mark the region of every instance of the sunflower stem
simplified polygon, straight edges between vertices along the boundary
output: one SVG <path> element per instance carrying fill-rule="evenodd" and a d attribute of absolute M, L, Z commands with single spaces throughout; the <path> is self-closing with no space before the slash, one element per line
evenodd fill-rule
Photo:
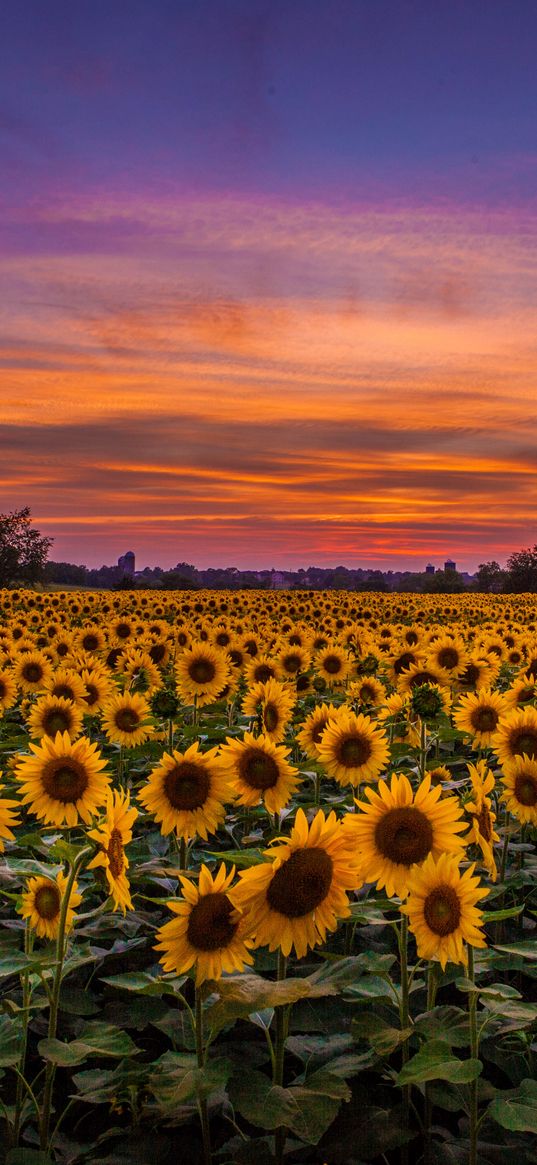
<path fill-rule="evenodd" d="M 469 1165 L 477 1165 L 478 1129 L 478 1086 L 477 1077 L 470 1082 L 470 1136 Z M 477 1023 L 477 995 L 476 991 L 470 991 L 468 998 L 468 1004 L 470 1035 L 471 1058 L 477 1060 L 479 1056 L 479 1043 Z M 473 947 L 468 945 L 468 977 L 473 986 L 475 986 L 474 954 Z"/>
<path fill-rule="evenodd" d="M 13 1144 L 15 1148 L 18 1144 L 21 1118 L 25 1087 L 24 1083 L 30 1000 L 31 1002 L 31 990 L 29 978 L 29 967 L 25 967 L 21 977 L 23 1015 L 22 1020 L 23 1028 L 19 1066 L 19 1072 L 17 1079 L 16 1101 L 13 1132 Z M 24 936 L 24 952 L 26 956 L 30 956 L 33 946 L 33 934 L 29 921 L 27 919 Z"/>
<path fill-rule="evenodd" d="M 195 1031 L 197 1062 L 199 1070 L 203 1070 L 205 1058 L 204 1045 L 203 1014 L 202 997 L 200 989 L 196 985 L 195 992 Z M 198 1097 L 198 1108 L 202 1133 L 204 1165 L 211 1165 L 212 1159 L 210 1129 L 207 1100 L 201 1093 Z"/>
<path fill-rule="evenodd" d="M 421 719 L 420 726 L 420 779 L 423 780 L 426 774 L 426 765 L 428 748 L 427 737 L 427 727 L 425 719 Z"/>
<path fill-rule="evenodd" d="M 70 899 L 77 875 L 84 861 L 94 852 L 92 847 L 86 847 L 77 854 L 70 868 L 61 905 L 56 946 L 56 960 L 52 993 L 49 1012 L 48 1035 L 49 1040 L 56 1038 L 61 988 L 66 950 L 66 925 Z M 56 1065 L 48 1060 L 45 1070 L 45 1077 L 40 1126 L 40 1149 L 45 1152 L 48 1148 L 50 1122 Z"/>
<path fill-rule="evenodd" d="M 183 835 L 179 841 L 179 868 L 182 870 L 186 870 L 187 866 L 187 844 Z"/>
<path fill-rule="evenodd" d="M 278 1087 L 283 1087 L 286 1032 L 288 1028 L 288 1018 L 285 1005 L 281 1005 L 276 1008 L 276 1027 L 273 1084 Z M 286 1136 L 286 1128 L 281 1126 L 275 1130 L 275 1155 L 276 1165 L 282 1165 Z M 283 981 L 286 977 L 287 969 L 287 960 L 279 947 L 277 966 L 277 982 Z"/>
<path fill-rule="evenodd" d="M 431 1165 L 432 1161 L 432 1149 L 431 1130 L 433 1106 L 431 1096 L 430 1082 L 426 1081 L 425 1086 L 424 1138 L 424 1165 Z M 436 995 L 438 987 L 438 964 L 430 959 L 428 964 L 427 981 L 427 1012 L 429 1013 L 434 1009 L 436 1001 Z"/>
<path fill-rule="evenodd" d="M 400 930 L 398 934 L 400 962 L 400 1025 L 402 1033 L 408 1030 L 409 1024 L 409 985 L 408 962 L 408 919 L 406 914 L 402 914 Z M 405 1130 L 409 1128 L 410 1120 L 410 1085 L 404 1085 L 402 1091 L 403 1119 L 403 1126 Z M 403 1065 L 407 1064 L 409 1057 L 408 1039 L 404 1037 L 402 1045 L 402 1061 Z M 408 1165 L 408 1145 L 401 1146 L 401 1165 Z"/>

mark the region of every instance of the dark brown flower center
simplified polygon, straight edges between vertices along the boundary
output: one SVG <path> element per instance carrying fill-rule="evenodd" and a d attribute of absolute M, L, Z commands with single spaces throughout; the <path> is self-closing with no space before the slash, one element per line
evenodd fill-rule
<path fill-rule="evenodd" d="M 527 728 L 512 731 L 509 740 L 510 750 L 513 755 L 526 755 L 532 759 L 537 758 L 537 732 Z"/>
<path fill-rule="evenodd" d="M 481 670 L 479 666 L 473 663 L 469 663 L 460 677 L 460 683 L 467 687 L 475 687 L 480 675 Z"/>
<path fill-rule="evenodd" d="M 314 743 L 317 744 L 321 741 L 322 736 L 327 726 L 328 722 L 328 717 L 325 717 L 316 723 L 311 733 L 311 738 Z"/>
<path fill-rule="evenodd" d="M 263 664 L 258 664 L 255 668 L 253 673 L 255 682 L 266 683 L 271 678 L 275 677 L 275 667 L 265 663 Z"/>
<path fill-rule="evenodd" d="M 535 687 L 524 687 L 519 690 L 517 697 L 517 702 L 520 704 L 531 702 L 535 697 Z"/>
<path fill-rule="evenodd" d="M 125 868 L 123 842 L 121 833 L 116 827 L 112 830 L 107 850 L 107 854 L 111 873 L 114 878 L 119 878 Z"/>
<path fill-rule="evenodd" d="M 68 683 L 58 683 L 53 686 L 51 690 L 52 695 L 74 701 L 75 699 L 75 694 L 73 689 Z"/>
<path fill-rule="evenodd" d="M 140 717 L 136 710 L 131 707 L 125 707 L 117 710 L 115 717 L 115 724 L 118 729 L 123 732 L 128 733 L 134 732 L 140 724 Z"/>
<path fill-rule="evenodd" d="M 43 669 L 40 664 L 33 662 L 24 664 L 22 671 L 22 674 L 25 680 L 29 683 L 38 683 L 41 679 L 43 675 Z"/>
<path fill-rule="evenodd" d="M 432 849 L 433 841 L 433 831 L 430 821 L 424 813 L 415 807 L 403 807 L 389 810 L 380 818 L 375 828 L 375 843 L 382 856 L 394 863 L 410 866 L 425 859 Z"/>
<path fill-rule="evenodd" d="M 47 762 L 42 775 L 43 788 L 51 798 L 66 803 L 76 803 L 83 795 L 89 783 L 88 775 L 84 766 L 73 757 L 58 757 Z"/>
<path fill-rule="evenodd" d="M 416 657 L 413 652 L 409 651 L 403 653 L 394 660 L 393 667 L 395 674 L 399 675 L 406 669 L 415 662 Z"/>
<path fill-rule="evenodd" d="M 85 650 L 92 652 L 98 648 L 99 644 L 99 640 L 97 636 L 91 633 L 89 633 L 83 637 L 82 644 Z"/>
<path fill-rule="evenodd" d="M 342 670 L 343 664 L 340 658 L 335 655 L 329 655 L 324 658 L 323 665 L 325 670 L 331 675 L 336 675 Z"/>
<path fill-rule="evenodd" d="M 54 883 L 50 882 L 48 884 L 40 887 L 36 892 L 34 901 L 35 905 L 35 909 L 40 918 L 50 921 L 54 920 L 60 914 L 61 899 L 61 895 L 58 887 Z"/>
<path fill-rule="evenodd" d="M 116 625 L 116 633 L 117 637 L 124 640 L 128 638 L 131 634 L 131 628 L 129 624 L 124 622 L 122 622 Z"/>
<path fill-rule="evenodd" d="M 72 717 L 67 711 L 63 711 L 59 709 L 54 709 L 44 715 L 42 725 L 46 735 L 53 737 L 58 732 L 68 731 L 71 726 L 72 721 Z"/>
<path fill-rule="evenodd" d="M 0 679 L 0 699 L 2 699 L 6 696 L 7 692 L 7 687 L 4 681 Z"/>
<path fill-rule="evenodd" d="M 432 684 L 436 683 L 438 677 L 434 675 L 431 671 L 426 670 L 422 670 L 413 675 L 410 681 L 410 685 L 412 689 L 425 684 Z"/>
<path fill-rule="evenodd" d="M 492 706 L 479 705 L 472 710 L 470 716 L 470 720 L 473 728 L 476 732 L 487 733 L 493 732 L 498 724 L 499 716 L 498 712 Z"/>
<path fill-rule="evenodd" d="M 457 893 L 451 886 L 445 885 L 436 886 L 428 895 L 424 904 L 424 918 L 430 930 L 435 934 L 441 937 L 447 936 L 457 929 L 461 915 L 460 903 Z"/>
<path fill-rule="evenodd" d="M 166 774 L 163 786 L 164 792 L 169 802 L 175 809 L 183 811 L 192 811 L 204 805 L 210 791 L 210 777 L 204 767 L 186 761 L 180 763 Z"/>
<path fill-rule="evenodd" d="M 492 821 L 490 811 L 486 806 L 483 806 L 479 813 L 475 817 L 481 837 L 489 843 L 492 839 Z"/>
<path fill-rule="evenodd" d="M 447 670 L 451 670 L 457 666 L 459 662 L 459 654 L 454 647 L 444 647 L 439 652 L 437 657 L 439 665 Z"/>
<path fill-rule="evenodd" d="M 283 661 L 283 666 L 286 671 L 293 674 L 299 671 L 301 666 L 302 661 L 299 655 L 291 652 L 290 654 L 286 655 Z"/>
<path fill-rule="evenodd" d="M 187 930 L 187 939 L 195 949 L 203 951 L 214 951 L 229 946 L 237 931 L 239 923 L 235 918 L 235 909 L 225 893 L 221 892 L 205 894 L 192 909 L 189 918 Z"/>
<path fill-rule="evenodd" d="M 212 661 L 206 658 L 201 657 L 193 660 L 189 665 L 188 670 L 189 677 L 195 683 L 201 685 L 208 685 L 213 681 L 216 673 L 215 665 Z"/>
<path fill-rule="evenodd" d="M 229 633 L 225 631 L 217 632 L 216 638 L 216 642 L 218 646 L 223 647 L 227 646 L 230 641 L 230 637 Z"/>
<path fill-rule="evenodd" d="M 86 704 L 91 707 L 98 702 L 99 698 L 99 693 L 97 688 L 94 684 L 86 682 L 86 694 L 84 698 Z"/>
<path fill-rule="evenodd" d="M 372 752 L 371 741 L 365 736 L 355 734 L 343 737 L 340 741 L 337 748 L 337 758 L 340 764 L 348 768 L 352 768 L 359 767 L 367 763 L 371 756 Z"/>
<path fill-rule="evenodd" d="M 537 779 L 531 774 L 527 773 L 518 775 L 515 779 L 514 790 L 517 801 L 524 806 L 533 807 L 537 802 Z"/>
<path fill-rule="evenodd" d="M 329 854 L 322 847 L 312 847 L 297 850 L 276 870 L 267 891 L 267 899 L 271 908 L 289 918 L 301 918 L 315 910 L 324 901 L 332 885 L 333 863 Z"/>
<path fill-rule="evenodd" d="M 164 658 L 166 653 L 166 646 L 161 643 L 156 643 L 151 646 L 148 653 L 153 663 L 160 664 Z"/>
<path fill-rule="evenodd" d="M 280 774 L 278 765 L 275 759 L 260 748 L 249 747 L 241 756 L 238 767 L 240 779 L 247 785 L 256 790 L 265 790 L 273 787 L 277 784 Z"/>
<path fill-rule="evenodd" d="M 268 732 L 274 732 L 278 726 L 280 718 L 277 707 L 272 702 L 265 705 L 263 712 L 263 723 Z"/>

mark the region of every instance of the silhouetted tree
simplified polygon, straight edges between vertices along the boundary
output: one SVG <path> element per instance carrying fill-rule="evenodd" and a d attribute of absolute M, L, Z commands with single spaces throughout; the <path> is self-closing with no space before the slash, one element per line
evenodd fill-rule
<path fill-rule="evenodd" d="M 533 547 L 521 550 L 512 554 L 507 562 L 507 573 L 503 589 L 510 593 L 537 592 L 537 544 Z"/>
<path fill-rule="evenodd" d="M 48 552 L 53 540 L 42 536 L 32 525 L 30 507 L 25 507 L 20 510 L 0 515 L 0 586 L 6 586 L 15 581 L 33 582 L 43 578 Z"/>

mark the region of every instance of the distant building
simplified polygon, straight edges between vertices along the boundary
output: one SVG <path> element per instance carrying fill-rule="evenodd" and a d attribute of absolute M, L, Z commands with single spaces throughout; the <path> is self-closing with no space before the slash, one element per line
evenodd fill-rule
<path fill-rule="evenodd" d="M 444 571 L 456 571 L 456 564 L 453 560 L 449 559 L 445 561 L 444 566 Z"/>
<path fill-rule="evenodd" d="M 425 572 L 426 573 L 431 575 L 435 573 L 435 567 L 434 565 L 430 563 L 426 565 Z"/>
<path fill-rule="evenodd" d="M 118 568 L 123 571 L 125 575 L 134 576 L 135 570 L 135 556 L 132 551 L 128 551 L 123 555 L 118 558 Z"/>

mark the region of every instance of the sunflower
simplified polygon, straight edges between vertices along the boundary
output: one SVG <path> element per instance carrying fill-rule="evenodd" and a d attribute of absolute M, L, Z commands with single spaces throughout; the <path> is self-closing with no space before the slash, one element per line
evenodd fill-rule
<path fill-rule="evenodd" d="M 24 693 L 33 693 L 45 688 L 52 675 L 52 666 L 50 661 L 44 653 L 36 650 L 19 653 L 15 660 L 13 671 L 13 677 Z"/>
<path fill-rule="evenodd" d="M 254 735 L 246 731 L 242 740 L 227 737 L 225 745 L 221 748 L 219 759 L 227 772 L 238 804 L 248 806 L 256 806 L 262 801 L 269 812 L 278 813 L 288 802 L 300 783 L 301 779 L 296 769 L 288 763 L 288 750 L 283 746 L 275 744 L 267 734 Z"/>
<path fill-rule="evenodd" d="M 87 836 L 99 845 L 99 851 L 88 865 L 88 869 L 100 867 L 104 868 L 109 888 L 109 892 L 113 899 L 115 909 L 121 909 L 124 915 L 127 909 L 133 909 L 129 884 L 126 872 L 129 864 L 124 848 L 132 839 L 132 827 L 139 811 L 130 805 L 130 793 L 109 790 L 106 805 L 106 820 L 98 827 L 88 831 Z"/>
<path fill-rule="evenodd" d="M 503 694 L 486 689 L 481 689 L 477 694 L 469 693 L 460 697 L 458 704 L 453 717 L 455 725 L 459 730 L 472 735 L 474 748 L 489 747 L 500 722 L 500 717 L 506 712 L 507 706 Z"/>
<path fill-rule="evenodd" d="M 494 661 L 492 657 L 483 658 L 478 655 L 471 654 L 468 659 L 464 669 L 458 676 L 457 681 L 457 689 L 464 691 L 474 691 L 486 687 L 492 687 L 497 677 L 499 670 L 499 665 Z"/>
<path fill-rule="evenodd" d="M 68 878 L 60 871 L 54 880 L 48 877 L 40 876 L 33 877 L 28 880 L 19 911 L 23 918 L 28 920 L 31 927 L 39 938 L 54 940 L 58 934 L 63 900 L 66 890 Z M 75 880 L 71 890 L 66 916 L 66 932 L 72 928 L 74 913 L 82 900 L 82 896 L 77 892 L 78 888 Z"/>
<path fill-rule="evenodd" d="M 66 732 L 72 741 L 79 736 L 82 729 L 83 716 L 81 711 L 71 700 L 46 694 L 38 698 L 31 708 L 27 721 L 29 735 L 34 739 L 40 739 L 45 736 L 54 737 L 57 732 Z"/>
<path fill-rule="evenodd" d="M 112 684 L 106 673 L 99 667 L 92 667 L 94 668 L 82 670 L 80 677 L 84 685 L 85 691 L 83 699 L 84 711 L 90 714 L 94 714 L 101 710 L 112 696 L 113 692 Z"/>
<path fill-rule="evenodd" d="M 258 683 L 266 683 L 270 678 L 279 679 L 281 675 L 282 670 L 278 661 L 265 653 L 263 653 L 252 659 L 248 659 L 245 668 L 245 675 L 248 686 L 252 686 Z"/>
<path fill-rule="evenodd" d="M 299 645 L 291 646 L 287 645 L 281 646 L 278 653 L 277 658 L 282 674 L 288 678 L 294 677 L 299 673 L 307 671 L 310 665 L 311 659 L 309 651 Z"/>
<path fill-rule="evenodd" d="M 353 662 L 347 650 L 337 643 L 333 642 L 324 648 L 317 652 L 315 659 L 315 667 L 317 674 L 321 676 L 329 687 L 340 686 L 345 683 L 350 674 Z"/>
<path fill-rule="evenodd" d="M 15 800 L 0 798 L 0 852 L 4 851 L 4 840 L 15 840 L 14 835 L 11 830 L 21 823 L 15 811 L 19 807 L 19 803 Z M 0 785 L 0 793 L 4 787 Z"/>
<path fill-rule="evenodd" d="M 492 746 L 502 766 L 517 756 L 526 756 L 532 759 L 537 758 L 537 710 L 527 705 L 524 709 L 517 709 L 502 716 L 492 742 Z"/>
<path fill-rule="evenodd" d="M 48 693 L 53 696 L 62 697 L 80 705 L 84 704 L 85 689 L 84 684 L 78 673 L 73 668 L 63 667 L 58 669 L 46 682 L 45 686 Z"/>
<path fill-rule="evenodd" d="M 529 704 L 533 704 L 537 697 L 537 678 L 524 672 L 504 693 L 507 709 L 510 710 L 519 707 L 523 707 Z"/>
<path fill-rule="evenodd" d="M 497 817 L 492 811 L 492 803 L 489 795 L 495 787 L 495 781 L 493 773 L 489 769 L 485 760 L 480 760 L 476 765 L 472 764 L 467 765 L 472 787 L 472 798 L 464 803 L 465 810 L 472 815 L 472 823 L 469 834 L 464 838 L 466 845 L 473 841 L 479 846 L 483 857 L 483 863 L 493 882 L 497 881 L 497 872 L 494 854 L 493 844 L 500 840 L 499 836 L 494 830 L 494 823 Z"/>
<path fill-rule="evenodd" d="M 0 668 L 0 714 L 14 706 L 17 699 L 17 683 L 13 671 L 7 668 Z"/>
<path fill-rule="evenodd" d="M 383 730 L 377 727 L 369 717 L 341 708 L 335 718 L 329 722 L 318 744 L 318 755 L 328 775 L 342 785 L 357 785 L 363 781 L 376 781 L 389 758 L 389 747 L 387 738 Z"/>
<path fill-rule="evenodd" d="M 451 709 L 451 699 L 449 690 L 437 684 L 426 683 L 413 688 L 410 699 L 410 706 L 413 714 L 427 722 L 436 720 L 442 715 L 449 716 Z"/>
<path fill-rule="evenodd" d="M 202 754 L 197 740 L 183 753 L 174 750 L 171 754 L 164 753 L 158 766 L 153 769 L 146 784 L 138 793 L 139 801 L 161 826 L 161 834 L 166 835 L 175 832 L 186 840 L 198 836 L 204 840 L 217 831 L 225 818 L 225 806 L 233 801 L 234 795 L 228 778 L 219 762 L 216 747 Z"/>
<path fill-rule="evenodd" d="M 448 782 L 452 780 L 452 775 L 448 767 L 444 765 L 436 765 L 432 768 L 428 769 L 428 776 L 429 774 L 432 786 L 441 785 L 445 782 Z"/>
<path fill-rule="evenodd" d="M 386 689 L 384 685 L 373 676 L 367 676 L 352 682 L 347 689 L 347 700 L 351 703 L 361 706 L 377 708 L 383 704 L 386 696 Z"/>
<path fill-rule="evenodd" d="M 408 916 L 410 929 L 416 940 L 418 957 L 422 959 L 437 959 L 444 971 L 448 962 L 466 965 L 467 959 L 464 943 L 477 948 L 487 947 L 482 929 L 483 923 L 482 913 L 475 904 L 488 895 L 488 888 L 481 885 L 475 874 L 473 865 L 461 874 L 456 857 L 448 853 L 442 853 L 436 860 L 431 853 L 422 866 L 415 867 L 409 878 L 407 903 L 400 910 Z"/>
<path fill-rule="evenodd" d="M 77 631 L 74 638 L 75 643 L 85 651 L 92 655 L 103 650 L 106 644 L 106 639 L 104 634 L 100 627 L 96 624 L 89 624 Z"/>
<path fill-rule="evenodd" d="M 162 926 L 157 933 L 158 942 L 154 948 L 164 953 L 159 957 L 165 971 L 183 974 L 195 966 L 197 987 L 207 980 L 219 980 L 224 972 L 239 972 L 254 961 L 249 949 L 252 945 L 249 916 L 242 913 L 237 902 L 237 888 L 231 889 L 235 868 L 227 876 L 223 862 L 214 878 L 206 866 L 201 866 L 198 888 L 188 877 L 180 876 L 183 897 L 167 904 L 176 917 Z"/>
<path fill-rule="evenodd" d="M 147 651 L 129 649 L 122 658 L 119 671 L 124 675 L 130 691 L 144 694 L 150 697 L 162 684 L 162 678 L 157 666 L 152 661 Z"/>
<path fill-rule="evenodd" d="M 456 635 L 444 634 L 436 639 L 429 647 L 426 654 L 426 662 L 434 668 L 440 668 L 448 672 L 451 677 L 456 677 L 462 673 L 468 661 L 468 654 L 463 639 Z"/>
<path fill-rule="evenodd" d="M 110 742 L 128 747 L 134 747 L 148 740 L 153 733 L 153 728 L 149 721 L 151 710 L 148 702 L 144 696 L 136 693 L 125 692 L 111 697 L 104 705 L 102 717 L 102 724 L 107 737 Z"/>
<path fill-rule="evenodd" d="M 523 824 L 529 823 L 533 826 L 537 826 L 537 760 L 530 758 L 526 755 L 518 755 L 504 763 L 503 773 L 500 779 L 504 787 L 501 800 L 506 803 L 507 809 Z"/>
<path fill-rule="evenodd" d="M 348 917 L 350 909 L 347 893 L 361 886 L 362 882 L 353 839 L 337 820 L 333 811 L 326 820 L 323 811 L 319 809 L 309 829 L 305 813 L 299 808 L 290 838 L 279 839 L 264 853 L 270 860 L 241 872 L 237 889 L 237 901 L 247 909 L 256 946 L 267 945 L 272 952 L 280 947 L 284 956 L 289 955 L 294 946 L 297 957 L 302 958 L 309 949 L 325 941 L 327 933 L 336 929 L 338 919 Z"/>
<path fill-rule="evenodd" d="M 178 691 L 185 704 L 196 704 L 200 707 L 215 702 L 229 680 L 229 663 L 225 653 L 206 643 L 197 642 L 190 648 L 182 652 L 176 663 L 176 674 Z"/>
<path fill-rule="evenodd" d="M 422 863 L 430 853 L 435 857 L 444 852 L 455 852 L 460 856 L 464 844 L 456 835 L 466 827 L 459 802 L 453 797 L 442 797 L 441 785 L 431 788 L 431 777 L 426 774 L 415 794 L 407 777 L 393 773 L 390 784 L 387 780 L 379 781 L 376 791 L 366 787 L 365 794 L 370 802 L 357 801 L 358 813 L 345 816 L 345 827 L 352 837 L 359 854 L 365 881 L 376 883 L 379 889 L 385 888 L 388 896 L 406 896 L 409 874 L 413 866 Z"/>
<path fill-rule="evenodd" d="M 329 721 L 337 716 L 339 709 L 335 705 L 323 703 L 321 705 L 317 705 L 304 721 L 301 728 L 296 734 L 296 739 L 307 756 L 313 760 L 319 760 L 318 746 Z"/>
<path fill-rule="evenodd" d="M 287 726 L 292 716 L 295 699 L 288 685 L 283 684 L 274 679 L 270 679 L 264 683 L 256 683 L 246 694 L 242 703 L 242 710 L 245 716 L 253 718 L 258 718 L 260 730 L 276 744 L 284 738 Z"/>
<path fill-rule="evenodd" d="M 445 669 L 441 669 L 438 665 L 418 663 L 411 665 L 400 674 L 397 680 L 397 689 L 402 694 L 412 693 L 413 689 L 421 686 L 425 684 L 433 685 L 438 685 L 442 688 L 448 688 L 450 683 L 450 675 Z"/>
<path fill-rule="evenodd" d="M 84 737 L 72 742 L 67 732 L 56 734 L 54 739 L 44 736 L 40 745 L 29 744 L 34 755 L 25 757 L 19 762 L 15 770 L 15 776 L 22 786 L 22 803 L 29 805 L 31 812 L 46 824 L 76 826 L 81 819 L 86 825 L 105 801 L 110 781 L 109 775 L 102 771 L 107 766 L 96 745 Z"/>

